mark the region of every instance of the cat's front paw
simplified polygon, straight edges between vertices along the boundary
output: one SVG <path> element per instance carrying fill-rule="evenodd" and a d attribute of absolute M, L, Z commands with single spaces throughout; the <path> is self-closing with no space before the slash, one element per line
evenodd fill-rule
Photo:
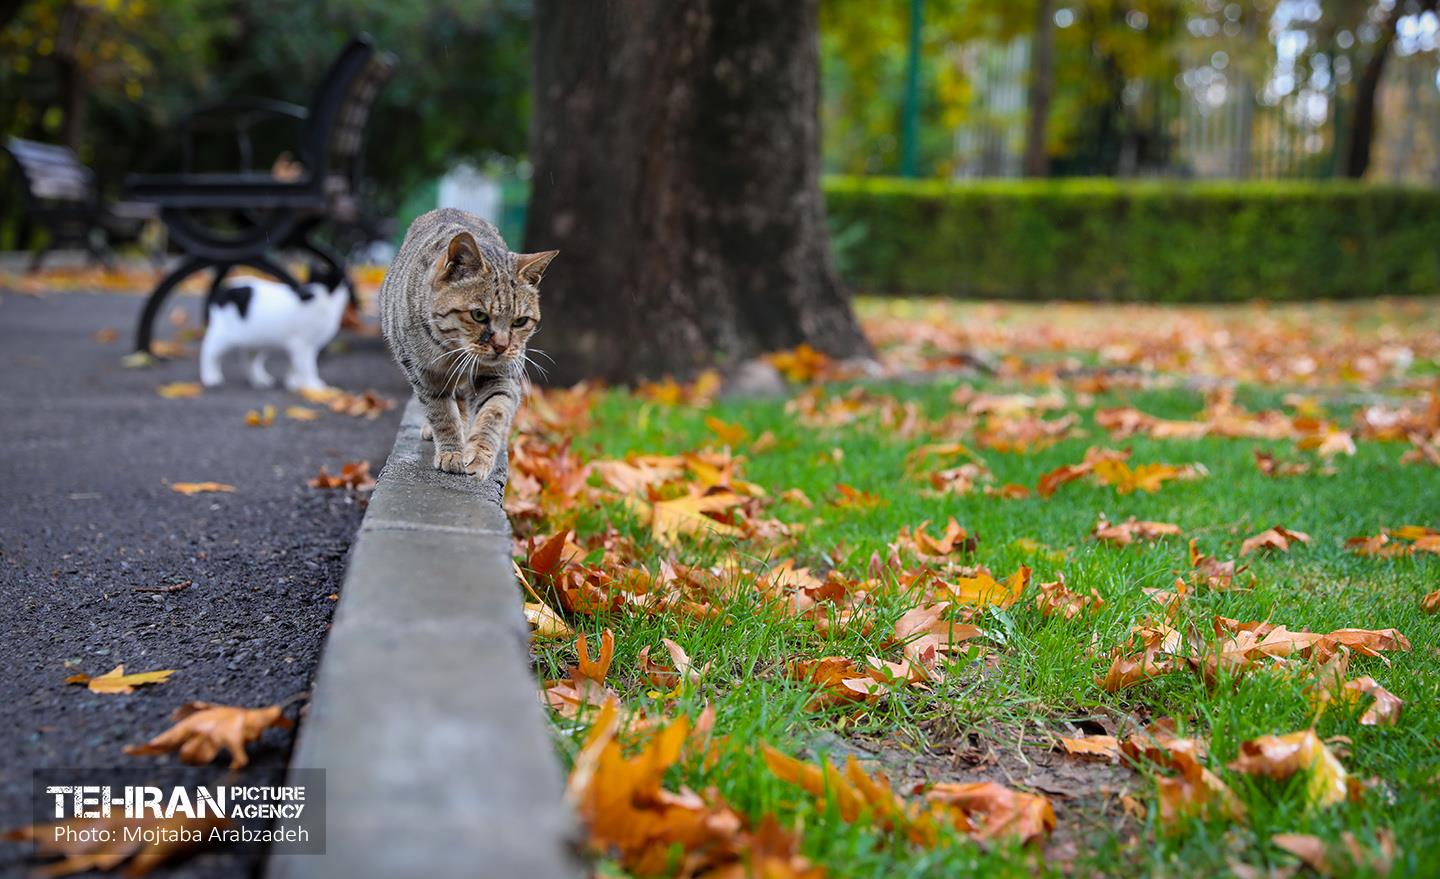
<path fill-rule="evenodd" d="M 496 452 L 492 449 L 481 447 L 472 447 L 467 450 L 468 458 L 466 472 L 472 475 L 483 477 L 489 476 L 496 464 Z"/>
<path fill-rule="evenodd" d="M 434 461 L 434 465 L 437 470 L 450 473 L 463 474 L 470 472 L 467 467 L 467 457 L 465 452 L 461 450 L 445 451 L 437 450 Z"/>

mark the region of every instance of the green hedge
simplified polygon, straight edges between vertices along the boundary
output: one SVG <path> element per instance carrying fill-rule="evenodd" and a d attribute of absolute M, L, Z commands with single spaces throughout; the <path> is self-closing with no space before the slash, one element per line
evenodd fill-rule
<path fill-rule="evenodd" d="M 875 294 L 940 294 L 969 297 L 1177 301 L 1275 300 L 1440 293 L 1440 191 L 1331 181 L 1202 183 L 1078 179 L 1031 181 L 936 182 L 872 178 L 831 178 L 825 184 L 832 236 L 842 274 L 860 292 Z"/>

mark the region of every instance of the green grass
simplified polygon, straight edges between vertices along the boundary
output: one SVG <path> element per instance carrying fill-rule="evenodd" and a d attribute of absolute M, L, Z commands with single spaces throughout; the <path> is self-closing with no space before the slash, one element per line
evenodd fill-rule
<path fill-rule="evenodd" d="M 1128 787 L 1150 814 L 1141 820 L 1122 818 L 1114 800 L 1074 806 L 1055 796 L 1062 832 L 1076 839 L 1071 866 L 1075 873 L 1132 876 L 1224 876 L 1232 860 L 1259 866 L 1296 863 L 1267 841 L 1273 832 L 1312 833 L 1334 841 L 1346 829 L 1369 839 L 1377 827 L 1393 830 L 1400 850 L 1394 875 L 1440 874 L 1439 619 L 1421 612 L 1421 595 L 1440 587 L 1440 557 L 1362 558 L 1345 552 L 1344 538 L 1408 524 L 1440 526 L 1440 480 L 1434 470 L 1400 465 L 1401 443 L 1360 442 L 1357 456 L 1336 459 L 1336 474 L 1267 479 L 1254 465 L 1255 448 L 1294 458 L 1293 443 L 1218 438 L 1195 441 L 1113 440 L 1093 422 L 1094 409 L 1129 404 L 1161 417 L 1192 417 L 1204 406 L 1201 394 L 1183 390 L 1106 392 L 1078 412 L 1086 434 L 1026 455 L 979 451 L 999 483 L 1035 484 L 1041 473 L 1080 459 L 1089 445 L 1133 448 L 1132 462 L 1203 463 L 1209 478 L 1166 484 L 1158 493 L 1125 495 L 1086 480 L 1066 485 L 1051 499 L 1006 500 L 981 494 L 934 496 L 906 475 L 906 454 L 931 438 L 902 439 L 867 421 L 840 429 L 802 428 L 779 400 L 718 402 L 706 408 L 659 406 L 618 390 L 605 393 L 576 449 L 588 458 L 618 458 L 634 453 L 680 453 L 719 443 L 705 425 L 706 415 L 742 425 L 754 436 L 773 430 L 780 444 L 745 461 L 744 476 L 775 494 L 798 487 L 816 502 L 814 510 L 777 502 L 769 514 L 807 526 L 796 548 L 783 554 L 820 571 L 834 566 L 859 577 L 902 527 L 954 517 L 980 539 L 974 558 L 1000 577 L 1027 563 L 1041 583 L 1063 572 L 1071 589 L 1100 592 L 1104 608 L 1068 621 L 1036 611 L 1034 585 L 1013 608 L 988 613 L 986 649 L 960 655 L 934 691 L 906 690 L 858 713 L 805 711 L 810 687 L 785 677 L 785 663 L 796 656 L 899 657 L 882 643 L 909 602 L 894 596 L 878 598 L 868 633 L 859 625 L 820 635 L 808 621 L 778 617 L 748 598 L 739 598 L 724 621 L 624 613 L 571 619 L 581 632 L 615 631 L 618 651 L 608 681 L 629 707 L 670 716 L 714 705 L 724 758 L 708 770 L 690 761 L 672 770 L 672 784 L 717 789 L 731 805 L 752 819 L 773 812 L 786 827 L 803 827 L 803 853 L 838 877 L 1059 875 L 1061 863 L 1018 848 L 985 849 L 962 838 L 929 850 L 894 841 L 862 821 L 852 825 L 768 772 L 755 746 L 762 742 L 808 760 L 835 748 L 862 747 L 892 774 L 932 781 L 973 780 L 982 774 L 940 757 L 960 742 L 980 742 L 1031 758 L 1051 749 L 1049 733 L 1076 734 L 1065 723 L 1091 718 L 1148 720 L 1172 715 L 1211 743 L 1208 766 L 1228 782 L 1249 811 L 1247 824 L 1193 821 L 1170 833 L 1157 824 L 1152 785 L 1137 772 Z M 1303 729 L 1316 717 L 1303 683 L 1260 671 L 1210 690 L 1196 675 L 1180 672 L 1113 694 L 1094 684 L 1134 622 L 1157 611 L 1142 589 L 1168 587 L 1189 568 L 1184 538 L 1122 549 L 1099 544 L 1087 535 L 1101 512 L 1114 521 L 1131 516 L 1176 523 L 1210 556 L 1237 558 L 1242 539 L 1278 523 L 1311 534 L 1314 541 L 1287 554 L 1251 556 L 1254 589 L 1198 593 L 1188 600 L 1181 617 L 1206 630 L 1213 615 L 1281 623 L 1292 629 L 1397 628 L 1411 640 L 1414 651 L 1352 660 L 1349 677 L 1369 674 L 1407 703 L 1396 727 L 1361 727 L 1357 710 L 1333 708 L 1318 718 L 1317 733 L 1352 740 L 1343 762 L 1354 778 L 1380 780 L 1361 802 L 1308 810 L 1299 784 L 1260 783 L 1225 768 L 1245 739 Z M 661 694 L 637 672 L 636 656 L 645 645 L 658 652 L 662 636 L 675 639 L 697 662 L 714 664 L 703 685 L 674 695 Z M 918 402 L 932 419 L 948 413 L 955 380 L 930 384 L 870 384 L 868 390 Z M 570 642 L 535 642 L 537 673 L 541 678 L 563 678 L 576 655 Z M 580 538 L 611 524 L 645 542 L 645 528 L 616 506 L 583 514 Z M 706 561 L 731 553 L 765 560 L 765 546 L 711 541 L 679 552 L 681 559 Z M 881 496 L 886 504 L 862 511 L 827 504 L 838 481 Z M 580 746 L 584 727 L 555 717 L 556 744 L 568 763 Z M 1276 405 L 1283 388 L 1241 388 L 1237 400 L 1251 408 Z M 1022 537 L 1065 552 L 1063 561 L 1022 548 Z M 985 391 L 1037 390 L 980 383 Z M 671 554 L 654 546 L 654 562 Z M 1098 635 L 1094 656 L 1084 649 Z"/>

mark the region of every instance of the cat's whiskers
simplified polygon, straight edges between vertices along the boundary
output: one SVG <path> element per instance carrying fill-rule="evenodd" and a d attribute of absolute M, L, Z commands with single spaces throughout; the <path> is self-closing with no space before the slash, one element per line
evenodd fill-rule
<path fill-rule="evenodd" d="M 542 349 L 534 348 L 527 348 L 527 360 L 528 358 L 528 354 L 536 354 L 545 357 L 553 366 L 555 363 L 554 359 L 546 352 Z"/>
<path fill-rule="evenodd" d="M 524 374 L 524 365 L 528 365 L 538 371 L 544 379 L 548 380 L 548 372 L 546 368 L 540 365 L 526 353 L 524 357 L 523 365 L 518 359 L 515 364 L 520 368 L 516 371 L 522 375 Z M 552 358 L 551 362 L 554 362 Z"/>
<path fill-rule="evenodd" d="M 441 388 L 451 387 L 452 379 L 456 379 L 463 374 L 469 359 L 475 356 L 468 348 L 461 348 L 462 356 L 455 361 L 447 372 L 444 380 L 441 384 Z"/>
<path fill-rule="evenodd" d="M 451 355 L 464 352 L 466 349 L 462 346 L 445 350 L 441 353 L 423 365 L 422 369 L 428 369 L 431 365 L 436 363 Z"/>

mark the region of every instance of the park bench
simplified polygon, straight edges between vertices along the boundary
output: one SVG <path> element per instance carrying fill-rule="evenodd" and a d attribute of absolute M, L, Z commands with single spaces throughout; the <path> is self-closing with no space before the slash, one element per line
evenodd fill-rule
<path fill-rule="evenodd" d="M 113 269 L 113 255 L 108 244 L 112 237 L 135 237 L 146 220 L 157 215 L 153 207 L 143 204 L 120 202 L 107 205 L 101 200 L 95 174 L 67 147 L 11 137 L 3 144 L 3 150 L 10 158 L 23 193 L 26 219 L 30 224 L 32 243 L 37 229 L 43 228 L 49 234 L 32 257 L 28 271 L 38 271 L 48 253 L 60 247 L 79 246 L 95 261 Z"/>
<path fill-rule="evenodd" d="M 314 236 L 322 225 L 355 226 L 365 223 L 358 197 L 366 125 L 377 96 L 389 78 L 395 63 L 392 55 L 378 51 L 366 36 L 351 38 L 322 80 L 309 107 L 261 98 L 232 99 L 200 107 L 181 122 L 182 172 L 170 175 L 133 175 L 126 180 L 128 197 L 158 206 L 172 241 L 185 253 L 180 263 L 159 282 L 147 299 L 136 330 L 135 350 L 149 352 L 154 321 L 171 291 L 188 277 L 213 268 L 209 295 L 213 297 L 229 271 L 241 265 L 260 270 L 298 289 L 298 282 L 275 255 L 297 250 L 319 258 L 332 271 L 348 277 L 344 259 Z M 281 119 L 300 128 L 292 151 L 296 164 L 260 170 L 253 169 L 252 127 L 268 119 Z M 241 169 L 219 173 L 194 171 L 197 133 L 218 126 L 232 129 Z"/>

